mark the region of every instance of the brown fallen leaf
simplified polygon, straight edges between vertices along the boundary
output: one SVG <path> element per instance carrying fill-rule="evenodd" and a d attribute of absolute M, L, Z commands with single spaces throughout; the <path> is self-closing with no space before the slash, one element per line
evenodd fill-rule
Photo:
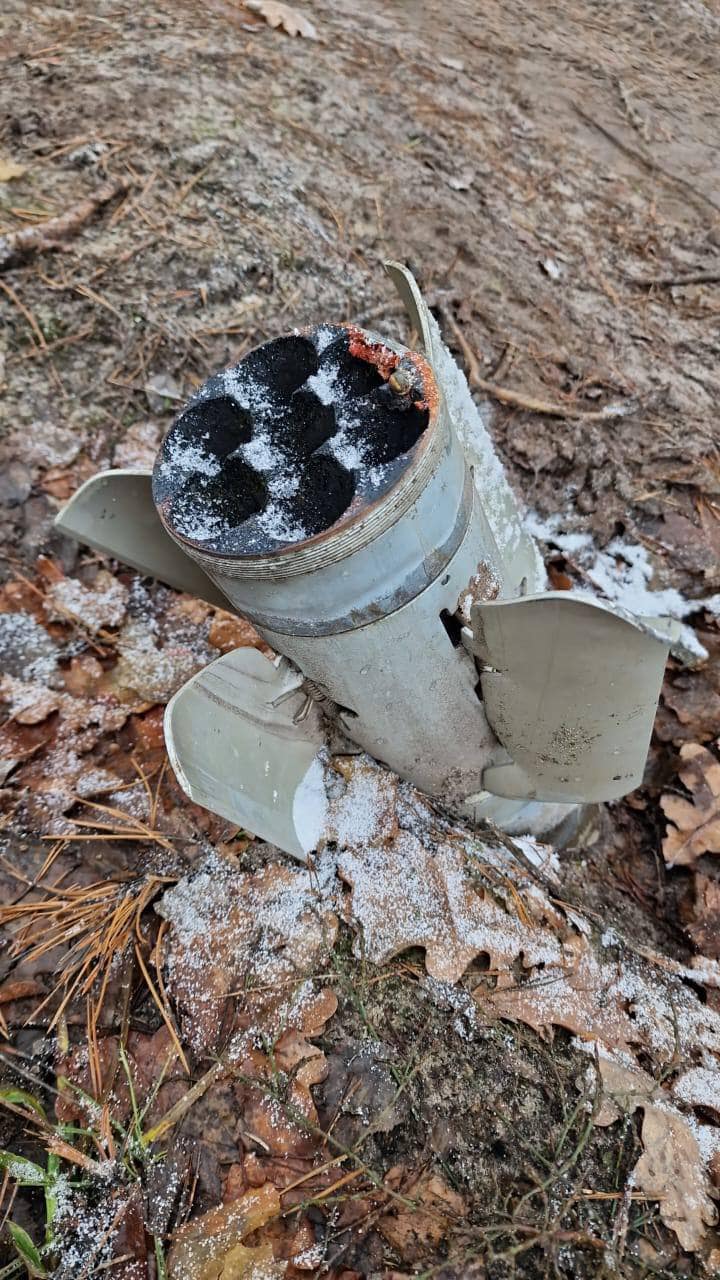
<path fill-rule="evenodd" d="M 182 623 L 189 622 L 195 627 L 201 628 L 206 619 L 214 613 L 213 607 L 207 603 L 192 596 L 184 594 L 173 599 L 172 603 L 166 613 L 168 620 L 173 619 Z"/>
<path fill-rule="evenodd" d="M 104 669 L 96 657 L 91 654 L 82 654 L 71 658 L 69 666 L 62 672 L 63 684 L 66 692 L 77 698 L 88 698 L 97 694 L 104 676 Z"/>
<path fill-rule="evenodd" d="M 88 1054 L 85 1042 L 72 1046 L 64 1054 L 56 1047 L 55 1071 L 62 1083 L 60 1094 L 56 1100 L 57 1119 L 64 1124 L 86 1125 L 91 1117 L 97 1121 L 102 1106 L 87 1099 L 102 1098 L 112 1092 L 112 1112 L 114 1121 L 124 1124 L 132 1117 L 132 1100 L 126 1075 L 121 1063 L 118 1038 L 112 1034 L 100 1037 L 92 1054 Z M 158 1031 L 151 1033 L 130 1030 L 124 1046 L 136 1101 L 142 1106 L 147 1106 L 147 1120 L 151 1120 L 157 1112 L 166 1110 L 187 1089 L 176 1066 L 177 1051 L 167 1028 L 162 1024 Z"/>
<path fill-rule="evenodd" d="M 51 583 L 46 591 L 46 607 L 50 620 L 76 620 L 93 633 L 108 627 L 118 627 L 124 621 L 129 593 L 127 587 L 105 569 L 99 569 L 90 587 L 73 578 L 64 577 Z"/>
<path fill-rule="evenodd" d="M 664 859 L 669 866 L 692 866 L 703 853 L 720 853 L 720 762 L 706 747 L 689 742 L 680 749 L 680 756 L 684 766 L 679 769 L 679 778 L 692 794 L 692 800 L 667 792 L 661 797 L 660 804 L 670 824 L 662 846 Z"/>
<path fill-rule="evenodd" d="M 223 1261 L 222 1269 L 219 1273 L 219 1280 L 276 1280 L 281 1280 L 287 1269 L 286 1261 L 275 1261 L 272 1245 L 263 1245 L 251 1248 L 240 1244 L 234 1246 L 228 1253 Z M 213 1276 L 212 1270 L 208 1275 L 208 1280 Z"/>
<path fill-rule="evenodd" d="M 119 656 L 117 664 L 107 675 L 104 687 L 123 701 L 132 703 L 139 699 L 144 703 L 166 703 L 183 683 L 198 671 L 209 658 L 202 647 L 193 646 L 181 640 L 160 645 L 152 621 L 133 619 L 125 624 L 115 640 Z"/>
<path fill-rule="evenodd" d="M 694 1251 L 701 1247 L 706 1227 L 717 1223 L 717 1210 L 711 1196 L 712 1188 L 706 1165 L 696 1134 L 697 1125 L 692 1123 L 671 1104 L 665 1093 L 647 1073 L 638 1068 L 629 1067 L 601 1053 L 598 1064 L 604 1088 L 609 1096 L 603 1099 L 603 1107 L 595 1122 L 605 1126 L 640 1107 L 644 1111 L 641 1136 L 644 1149 L 631 1175 L 633 1188 L 658 1201 L 660 1217 L 675 1233 L 683 1249 Z M 720 1077 L 716 1072 L 713 1087 L 717 1091 Z M 720 1130 L 714 1131 L 720 1139 Z"/>
<path fill-rule="evenodd" d="M 673 1099 L 690 1106 L 713 1119 L 716 1124 L 720 1124 L 720 1093 L 718 1071 L 707 1067 L 691 1067 L 676 1078 L 672 1086 Z M 717 1148 L 720 1152 L 720 1129 L 717 1129 Z"/>
<path fill-rule="evenodd" d="M 339 780 L 330 778 L 328 837 L 339 844 L 338 872 L 351 887 L 350 914 L 362 926 L 364 954 L 375 963 L 383 963 L 410 947 L 424 947 L 427 971 L 434 979 L 456 982 L 477 954 L 487 954 L 491 969 L 511 967 L 522 952 L 528 965 L 537 962 L 562 964 L 562 940 L 543 926 L 543 917 L 562 927 L 562 918 L 543 897 L 540 920 L 533 919 L 532 908 L 504 875 L 484 858 L 485 847 L 463 837 L 461 830 L 443 822 L 410 788 L 400 788 L 394 775 L 365 757 L 350 757 L 332 762 L 345 784 L 338 793 Z M 525 877 L 530 898 L 536 887 Z M 416 809 L 407 804 L 412 795 Z"/>
<path fill-rule="evenodd" d="M 50 693 L 58 700 L 55 708 L 60 712 L 65 730 L 74 732 L 84 730 L 90 725 L 99 725 L 103 732 L 110 732 L 121 727 L 127 717 L 127 711 L 119 707 L 109 698 L 78 697 L 62 692 L 48 691 L 40 680 L 25 681 L 4 675 L 0 680 L 0 698 L 10 705 L 12 719 L 18 719 L 23 707 L 39 704 Z"/>
<path fill-rule="evenodd" d="M 700 522 L 696 523 L 676 511 L 664 510 L 662 520 L 656 521 L 648 530 L 669 553 L 672 561 L 694 574 L 702 574 L 708 586 L 713 587 L 720 584 L 720 522 L 709 505 L 701 501 L 697 513 Z"/>
<path fill-rule="evenodd" d="M 54 466 L 44 470 L 37 486 L 45 493 L 54 498 L 59 502 L 66 502 L 89 477 L 94 474 L 97 468 L 95 462 L 85 455 L 81 455 L 69 466 Z M 0 240 L 0 253 L 3 246 Z"/>
<path fill-rule="evenodd" d="M 33 685 L 18 695 L 17 686 L 13 691 L 15 695 L 12 700 L 11 720 L 21 725 L 31 726 L 40 724 L 60 708 L 60 695 L 52 690 Z M 10 683 L 5 682 L 0 692 L 0 697 L 4 693 L 11 693 Z"/>
<path fill-rule="evenodd" d="M 628 997 L 643 990 L 642 979 L 628 976 L 622 991 L 616 965 L 600 963 L 579 916 L 565 917 L 505 849 L 476 838 L 444 821 L 406 785 L 389 790 L 386 770 L 362 757 L 347 757 L 342 763 L 347 792 L 331 799 L 329 832 L 341 844 L 352 838 L 355 847 L 339 850 L 337 871 L 351 887 L 349 917 L 362 927 L 362 947 L 355 948 L 377 965 L 412 947 L 424 947 L 427 973 L 439 981 L 456 982 L 476 956 L 484 954 L 494 978 L 489 986 L 483 978 L 474 993 L 489 1018 L 504 1017 L 529 1024 L 542 1034 L 559 1024 L 586 1038 L 600 1037 L 610 1047 L 627 1049 L 638 1029 L 628 1014 Z M 532 981 L 535 968 L 542 972 L 541 981 Z M 527 980 L 516 976 L 518 961 Z"/>
<path fill-rule="evenodd" d="M 645 1104 L 641 1134 L 644 1150 L 633 1171 L 633 1185 L 650 1197 L 658 1197 L 660 1217 L 676 1234 L 682 1248 L 689 1251 L 700 1249 L 705 1233 L 705 1227 L 715 1225 L 718 1216 L 697 1138 L 685 1117 L 662 1106 Z"/>
<path fill-rule="evenodd" d="M 0 588 L 0 615 L 14 615 L 18 618 L 32 617 L 37 622 L 46 627 L 47 621 L 42 594 L 34 589 L 33 584 L 26 580 L 13 580 L 3 584 Z M 21 623 L 6 623 L 11 626 L 26 625 Z"/>
<path fill-rule="evenodd" d="M 398 778 L 368 757 L 337 757 L 333 763 L 333 770 L 344 781 L 331 789 L 326 837 L 345 849 L 364 849 L 370 846 L 385 846 L 397 836 L 399 827 L 396 813 L 398 798 Z"/>
<path fill-rule="evenodd" d="M 666 680 L 662 694 L 663 704 L 656 729 L 661 741 L 669 741 L 679 745 L 683 742 L 707 742 L 716 737 L 720 723 L 720 694 L 713 683 L 716 673 L 707 669 L 700 672 L 683 672 L 672 681 Z"/>
<path fill-rule="evenodd" d="M 350 850 L 342 851 L 338 863 L 339 872 L 352 888 L 351 909 L 353 918 L 362 926 L 366 956 L 375 964 L 384 963 L 411 947 L 424 947 L 427 972 L 433 977 L 448 982 L 457 982 L 477 954 L 488 954 L 492 968 L 511 964 L 523 949 L 532 950 L 532 939 L 519 917 L 514 918 L 476 889 L 466 872 L 464 850 L 447 842 L 431 850 L 411 832 L 401 831 L 389 849 L 371 848 L 360 853 Z M 561 959 L 560 942 L 555 942 L 555 960 Z M 552 940 L 542 937 L 543 947 L 552 946 Z"/>
<path fill-rule="evenodd" d="M 260 1263 L 265 1267 L 272 1266 L 272 1254 L 268 1257 L 263 1249 L 237 1251 L 243 1240 L 249 1235 L 280 1214 L 281 1208 L 279 1193 L 271 1184 L 259 1188 L 248 1190 L 241 1198 L 220 1206 L 192 1220 L 175 1233 L 174 1241 L 167 1260 L 169 1280 L 242 1280 L 250 1280 L 255 1263 Z M 269 1280 L 275 1275 L 281 1276 L 285 1269 L 283 1264 L 282 1270 L 264 1270 L 259 1273 L 267 1276 Z"/>
<path fill-rule="evenodd" d="M 694 899 L 692 920 L 684 928 L 701 955 L 714 959 L 720 959 L 720 881 L 696 871 L 694 877 Z"/>
<path fill-rule="evenodd" d="M 317 30 L 313 23 L 303 14 L 293 7 L 278 0 L 245 0 L 245 6 L 251 11 L 259 14 L 273 28 L 280 28 L 291 36 L 298 36 L 313 40 L 318 40 Z"/>
<path fill-rule="evenodd" d="M 427 1170 L 417 1182 L 403 1176 L 403 1169 L 391 1169 L 385 1179 L 385 1183 L 394 1190 L 402 1190 L 403 1196 L 416 1202 L 415 1209 L 396 1203 L 391 1211 L 378 1219 L 377 1228 L 406 1264 L 422 1260 L 428 1247 L 436 1248 L 448 1239 L 453 1226 L 463 1221 L 466 1213 L 466 1203 L 462 1196 L 452 1190 L 440 1175 Z"/>
<path fill-rule="evenodd" d="M 75 802 L 78 794 L 88 797 L 111 791 L 122 784 L 122 779 L 92 759 L 90 754 L 104 737 L 123 727 L 128 715 L 128 709 L 120 706 L 113 697 L 76 697 L 67 692 L 48 690 L 41 680 L 22 681 L 6 675 L 0 678 L 0 700 L 9 703 L 11 720 L 32 726 L 42 722 L 41 732 L 47 731 L 47 740 L 14 770 L 13 784 L 25 788 L 28 804 L 42 832 L 58 829 L 58 821 L 64 827 L 62 816 Z M 47 730 L 44 722 L 52 712 L 56 719 L 47 722 Z"/>
<path fill-rule="evenodd" d="M 260 1147 L 265 1157 L 274 1162 L 311 1160 L 318 1148 L 318 1138 L 311 1128 L 317 1129 L 318 1118 L 310 1088 L 320 1083 L 328 1073 L 325 1054 L 296 1031 L 288 1031 L 280 1038 L 274 1051 L 274 1067 L 265 1053 L 250 1048 L 238 1064 L 243 1081 L 235 1090 L 239 1113 L 242 1117 L 242 1129 L 247 1141 Z M 274 1074 L 283 1071 L 289 1079 L 282 1103 L 272 1093 Z M 272 1182 L 282 1184 L 282 1170 L 279 1179 L 273 1170 Z M 251 1078 L 257 1080 L 260 1087 L 250 1083 Z M 265 1034 L 271 1029 L 271 1024 L 266 1023 Z"/>
<path fill-rule="evenodd" d="M 274 657 L 274 653 L 248 621 L 234 614 L 219 609 L 216 610 L 208 631 L 208 642 L 223 654 L 240 647 L 255 647 L 268 656 Z"/>
<path fill-rule="evenodd" d="M 28 167 L 9 159 L 0 157 L 0 183 L 8 182 L 24 175 Z"/>
<path fill-rule="evenodd" d="M 551 1038 L 552 1028 L 560 1026 L 585 1040 L 596 1040 L 613 1048 L 628 1050 L 636 1033 L 632 1019 L 628 1015 L 628 1004 L 621 977 L 613 966 L 602 966 L 585 940 L 579 940 L 574 944 L 567 944 L 562 968 L 550 963 L 539 970 L 529 969 L 525 980 L 518 981 L 507 967 L 497 977 L 494 990 L 487 990 L 483 980 L 473 992 L 485 1017 L 520 1021 L 536 1030 L 541 1035 Z M 632 990 L 632 983 L 628 979 L 627 988 Z M 638 984 L 638 999 L 643 984 Z"/>
<path fill-rule="evenodd" d="M 231 993 L 246 1004 L 255 987 L 271 993 L 275 1006 L 284 998 L 291 1002 L 286 1026 L 298 1026 L 292 1015 L 292 1001 L 302 999 L 303 980 L 332 948 L 339 923 L 332 909 L 332 896 L 319 900 L 317 870 L 314 875 L 308 868 L 272 863 L 254 873 L 239 872 L 233 859 L 222 860 L 215 852 L 164 896 L 155 909 L 169 923 L 164 950 L 167 988 L 180 1005 L 183 1031 L 198 1052 L 217 1044 L 226 1002 Z M 328 881 L 328 873 L 320 870 L 320 882 Z"/>

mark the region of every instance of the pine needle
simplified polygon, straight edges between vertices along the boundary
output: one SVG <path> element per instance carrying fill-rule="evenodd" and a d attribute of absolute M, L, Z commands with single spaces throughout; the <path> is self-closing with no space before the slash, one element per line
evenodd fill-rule
<path fill-rule="evenodd" d="M 145 943 L 140 924 L 142 915 L 164 884 L 173 882 L 173 877 L 149 874 L 136 879 L 99 881 L 85 887 L 69 886 L 59 891 L 55 885 L 44 900 L 0 906 L 0 925 L 21 924 L 12 951 L 34 963 L 57 947 L 67 947 L 60 963 L 58 982 L 33 1013 L 33 1018 L 56 996 L 61 995 L 60 1002 L 49 1027 L 57 1025 L 74 996 L 85 997 L 87 1006 L 88 1040 L 95 1076 L 101 1074 L 97 1046 L 97 1026 L 116 957 L 133 950 L 148 990 L 166 1024 L 186 1070 L 187 1063 L 182 1051 L 164 990 L 159 994 L 151 978 L 142 954 Z"/>

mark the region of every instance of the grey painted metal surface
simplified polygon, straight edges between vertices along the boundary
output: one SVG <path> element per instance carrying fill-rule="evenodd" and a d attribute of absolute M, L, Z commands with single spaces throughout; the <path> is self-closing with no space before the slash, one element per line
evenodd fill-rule
<path fill-rule="evenodd" d="M 118 559 L 146 576 L 154 577 L 175 589 L 188 592 L 212 604 L 227 608 L 228 600 L 198 565 L 187 556 L 167 534 L 159 518 L 152 499 L 152 472 L 117 468 L 89 478 L 68 502 L 56 518 L 55 527 L 62 533 Z"/>
<path fill-rule="evenodd" d="M 472 611 L 472 630 L 463 634 L 469 649 L 485 668 L 481 678 L 483 700 L 490 723 L 509 755 L 506 762 L 494 762 L 485 772 L 485 788 L 507 798 L 529 797 L 560 802 L 609 800 L 626 794 L 641 784 L 667 653 L 667 641 L 600 601 L 561 591 L 521 599 L 476 604 Z"/>
<path fill-rule="evenodd" d="M 179 451 L 164 446 L 157 516 L 146 473 L 109 472 L 84 486 L 57 520 L 61 529 L 172 585 L 241 611 L 285 658 L 274 665 L 253 650 L 240 650 L 214 663 L 178 692 L 166 711 L 166 737 L 174 767 L 189 796 L 301 857 L 309 850 L 320 801 L 318 753 L 330 734 L 339 732 L 436 798 L 477 820 L 488 818 L 516 833 L 549 834 L 578 815 L 577 802 L 613 798 L 640 782 L 669 640 L 658 621 L 633 619 L 612 606 L 564 593 L 547 593 L 544 567 L 464 379 L 407 269 L 392 262 L 386 265 L 421 340 L 430 369 L 398 343 L 349 327 L 353 345 L 384 351 L 400 382 L 420 370 L 427 409 L 424 431 L 381 489 L 307 534 L 270 545 L 216 542 L 201 527 L 177 524 L 168 477 Z M 196 405 L 211 434 L 230 430 L 219 414 L 247 415 L 247 405 L 228 393 L 241 384 L 233 370 L 210 381 L 190 404 L 178 448 L 193 458 Z M 218 490 L 227 457 L 246 454 L 224 448 L 202 463 Z M 207 482 L 200 474 L 192 499 L 206 492 Z M 263 529 L 255 515 L 247 528 Z"/>
<path fill-rule="evenodd" d="M 477 678 L 473 663 L 459 644 L 454 646 L 440 618 L 443 610 L 453 615 L 471 577 L 484 567 L 488 580 L 495 583 L 494 543 L 457 440 L 445 418 L 438 424 L 443 446 L 436 451 L 435 468 L 413 502 L 393 524 L 346 556 L 331 536 L 317 546 L 305 573 L 286 573 L 278 556 L 275 576 L 250 577 L 247 561 L 225 562 L 220 572 L 213 557 L 199 556 L 200 563 L 239 611 L 250 618 L 271 646 L 288 657 L 341 708 L 340 722 L 352 740 L 427 792 L 454 805 L 481 788 L 483 771 L 499 749 L 474 690 Z"/>
<path fill-rule="evenodd" d="M 311 708 L 302 721 L 296 722 L 306 703 L 301 676 L 282 659 L 274 663 L 255 649 L 244 647 L 218 658 L 185 684 L 168 704 L 165 714 L 165 736 L 172 768 L 185 792 L 194 801 L 303 860 L 323 835 L 325 810 L 323 780 L 324 768 L 319 755 L 326 742 L 317 709 Z"/>
<path fill-rule="evenodd" d="M 423 350 L 432 368 L 444 402 L 447 415 L 473 476 L 473 480 L 494 544 L 494 559 L 501 569 L 502 595 L 508 597 L 542 591 L 548 586 L 545 569 L 535 541 L 523 525 L 521 507 L 512 489 L 477 406 L 472 399 L 466 378 L 445 345 L 436 320 L 430 312 L 411 272 L 402 264 L 390 261 L 385 264 L 385 268 L 406 307 L 411 324 L 422 338 Z"/>

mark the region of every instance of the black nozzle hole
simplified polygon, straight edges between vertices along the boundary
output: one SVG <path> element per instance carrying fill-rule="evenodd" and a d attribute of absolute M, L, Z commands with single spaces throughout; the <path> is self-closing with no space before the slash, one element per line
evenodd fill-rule
<path fill-rule="evenodd" d="M 252 429 L 252 419 L 249 413 L 228 396 L 201 401 L 191 406 L 178 420 L 173 429 L 173 439 L 190 444 L 196 444 L 219 459 L 225 458 L 239 446 L 250 441 Z"/>
<path fill-rule="evenodd" d="M 322 403 L 316 394 L 307 388 L 300 388 L 292 397 L 288 419 L 292 427 L 292 440 L 299 454 L 307 456 L 317 450 L 333 436 L 337 428 L 335 412 L 332 405 Z"/>
<path fill-rule="evenodd" d="M 293 515 L 304 528 L 308 537 L 316 535 L 335 524 L 349 507 L 354 497 L 355 485 L 353 476 L 333 458 L 323 455 L 314 455 L 308 461 L 301 490 L 293 501 Z"/>
<path fill-rule="evenodd" d="M 207 481 L 193 478 L 173 501 L 170 514 L 174 526 L 179 533 L 194 541 L 202 542 L 216 539 L 219 531 L 236 528 L 245 521 L 263 511 L 268 501 L 267 487 L 262 476 L 239 458 L 234 457 L 227 460 L 220 475 Z"/>
<path fill-rule="evenodd" d="M 272 389 L 273 396 L 281 400 L 287 399 L 318 370 L 318 354 L 312 340 L 300 335 L 291 335 L 278 338 L 265 344 L 249 354 L 243 361 L 243 374 Z"/>

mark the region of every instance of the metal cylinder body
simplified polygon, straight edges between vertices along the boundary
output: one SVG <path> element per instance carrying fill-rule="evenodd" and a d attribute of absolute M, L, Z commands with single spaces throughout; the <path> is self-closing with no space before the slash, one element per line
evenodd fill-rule
<path fill-rule="evenodd" d="M 495 816 L 493 797 L 481 796 L 483 770 L 506 756 L 490 728 L 476 690 L 479 675 L 458 637 L 464 601 L 516 592 L 518 583 L 502 583 L 503 564 L 464 453 L 428 363 L 403 347 L 354 328 L 324 328 L 266 345 L 224 375 L 210 380 L 171 428 L 156 466 L 152 490 L 165 529 L 198 563 L 275 650 L 287 656 L 336 708 L 346 736 L 424 791 L 457 809 L 470 797 L 473 816 Z M 523 804 L 501 801 L 498 816 L 511 824 Z M 562 816 L 547 814 L 544 826 Z"/>
<path fill-rule="evenodd" d="M 482 770 L 497 756 L 497 744 L 474 689 L 478 676 L 465 650 L 451 639 L 440 615 L 454 615 L 459 599 L 482 562 L 489 566 L 490 551 L 475 490 L 457 442 L 448 433 L 432 474 L 409 509 L 377 537 L 346 556 L 286 577 L 259 580 L 230 574 L 203 560 L 204 567 L 241 613 L 247 615 L 272 647 L 287 656 L 341 708 L 340 722 L 352 740 L 424 790 L 453 804 L 481 788 Z"/>

